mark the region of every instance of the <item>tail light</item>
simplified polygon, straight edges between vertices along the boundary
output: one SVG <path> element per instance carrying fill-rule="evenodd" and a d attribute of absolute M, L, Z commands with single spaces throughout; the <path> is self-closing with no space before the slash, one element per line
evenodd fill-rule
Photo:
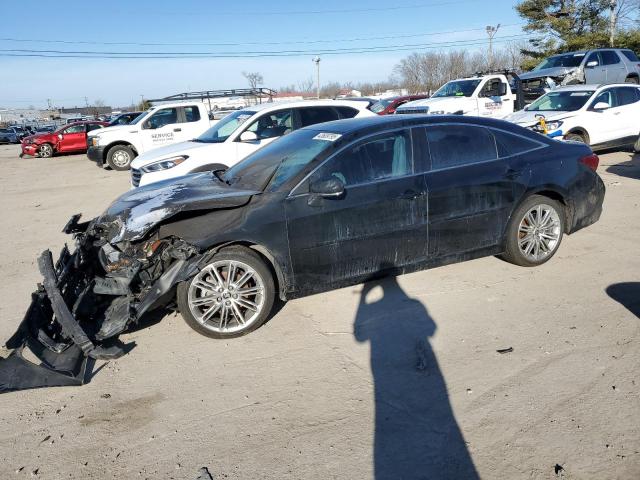
<path fill-rule="evenodd" d="M 586 166 L 594 171 L 596 171 L 598 167 L 599 163 L 599 158 L 596 154 L 592 153 L 591 154 L 583 157 L 579 160 L 582 164 L 586 165 Z"/>

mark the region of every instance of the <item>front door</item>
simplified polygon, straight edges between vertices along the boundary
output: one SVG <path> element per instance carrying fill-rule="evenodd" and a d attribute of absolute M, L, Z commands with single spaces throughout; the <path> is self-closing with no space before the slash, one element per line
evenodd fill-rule
<path fill-rule="evenodd" d="M 616 97 L 615 88 L 607 88 L 599 93 L 592 101 L 585 115 L 586 125 L 589 130 L 591 146 L 613 141 L 621 136 L 620 132 L 625 130 L 626 126 L 623 114 L 624 109 L 618 106 L 617 95 Z M 601 111 L 594 108 L 598 103 L 607 105 L 610 107 Z"/>
<path fill-rule="evenodd" d="M 291 109 L 284 109 L 263 114 L 245 128 L 235 141 L 236 147 L 236 158 L 234 164 L 243 159 L 258 149 L 293 130 L 293 114 Z M 240 137 L 245 132 L 250 132 L 255 135 L 255 139 L 245 140 L 241 140 Z"/>
<path fill-rule="evenodd" d="M 410 265 L 426 258 L 428 246 L 426 233 L 427 211 L 424 176 L 414 173 L 410 135 L 408 129 L 380 134 L 359 142 L 326 161 L 322 166 L 285 201 L 290 254 L 296 291 L 320 291 L 343 284 L 366 280 L 381 271 Z M 309 183 L 328 178 L 338 178 L 345 186 L 345 192 L 340 198 L 319 198 L 309 192 Z"/>
<path fill-rule="evenodd" d="M 584 69 L 586 82 L 584 83 L 594 85 L 606 83 L 606 68 L 603 64 L 599 52 L 592 52 L 587 58 L 584 65 L 585 65 Z"/>
<path fill-rule="evenodd" d="M 142 124 L 140 132 L 144 151 L 148 151 L 152 149 L 178 142 L 183 138 L 181 133 L 182 127 L 179 117 L 178 107 L 171 107 L 169 108 L 161 108 L 157 110 Z"/>
<path fill-rule="evenodd" d="M 444 257 L 496 246 L 500 243 L 517 193 L 514 188 L 514 179 L 527 176 L 523 165 L 512 169 L 508 161 L 498 158 L 495 136 L 488 128 L 462 124 L 444 124 L 425 127 L 433 169 L 426 175 L 426 183 L 429 194 L 429 254 L 433 257 Z"/>
<path fill-rule="evenodd" d="M 77 124 L 66 128 L 61 133 L 59 137 L 58 152 L 70 152 L 86 149 L 86 141 L 85 124 Z"/>
<path fill-rule="evenodd" d="M 489 78 L 486 82 L 478 94 L 478 106 L 480 116 L 484 116 L 497 118 L 501 118 L 513 112 L 513 102 L 507 94 L 508 90 L 508 85 L 499 78 Z"/>

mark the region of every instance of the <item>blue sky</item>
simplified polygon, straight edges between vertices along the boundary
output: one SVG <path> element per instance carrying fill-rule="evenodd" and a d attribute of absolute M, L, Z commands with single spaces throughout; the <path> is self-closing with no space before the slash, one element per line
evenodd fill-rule
<path fill-rule="evenodd" d="M 486 25 L 503 24 L 496 37 L 497 47 L 511 36 L 522 35 L 522 21 L 515 12 L 513 0 L 494 0 L 488 3 L 476 0 L 403 0 L 396 2 L 377 0 L 326 0 L 322 2 L 261 1 L 223 2 L 186 0 L 180 1 L 121 1 L 93 2 L 70 0 L 58 2 L 23 0 L 13 4 L 18 10 L 0 20 L 0 54 L 16 49 L 105 52 L 193 52 L 225 54 L 301 50 L 306 52 L 300 55 L 262 58 L 113 59 L 79 58 L 0 57 L 0 107 L 46 106 L 48 97 L 57 106 L 83 105 L 85 95 L 90 102 L 99 99 L 115 107 L 141 99 L 164 96 L 184 91 L 246 87 L 243 71 L 262 73 L 265 86 L 273 88 L 297 83 L 314 76 L 313 51 L 335 49 L 410 46 L 404 51 L 353 53 L 338 55 L 322 54 L 321 83 L 332 81 L 375 81 L 387 79 L 399 60 L 413 51 L 426 51 L 426 44 L 460 42 L 458 48 L 486 50 L 486 45 L 466 45 L 487 37 L 483 30 Z M 149 44 L 145 45 L 110 44 L 106 42 Z M 188 43 L 237 45 L 183 45 Z"/>

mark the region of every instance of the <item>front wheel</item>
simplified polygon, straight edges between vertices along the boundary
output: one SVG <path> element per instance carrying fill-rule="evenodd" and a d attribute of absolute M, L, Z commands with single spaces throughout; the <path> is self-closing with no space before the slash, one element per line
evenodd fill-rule
<path fill-rule="evenodd" d="M 178 286 L 177 293 L 178 308 L 186 323 L 198 333 L 213 338 L 230 338 L 242 336 L 254 330 L 264 323 L 272 309 L 275 297 L 275 287 L 272 274 L 258 254 L 251 250 L 241 247 L 232 247 L 222 250 L 213 256 L 208 264 L 202 268 L 198 274 Z"/>
<path fill-rule="evenodd" d="M 51 144 L 45 143 L 41 145 L 40 145 L 37 151 L 38 156 L 42 158 L 49 158 L 53 156 L 53 148 Z"/>
<path fill-rule="evenodd" d="M 122 171 L 129 170 L 132 161 L 135 157 L 135 153 L 131 147 L 124 145 L 116 145 L 109 150 L 107 156 L 107 163 L 111 168 L 115 170 Z"/>
<path fill-rule="evenodd" d="M 634 152 L 636 153 L 640 153 L 640 135 L 639 135 L 634 146 Z"/>
<path fill-rule="evenodd" d="M 559 202 L 539 195 L 533 195 L 525 200 L 514 212 L 507 228 L 506 235 L 504 259 L 509 262 L 517 265 L 529 267 L 541 265 L 549 260 L 555 254 L 561 243 L 565 223 L 564 208 Z"/>
<path fill-rule="evenodd" d="M 580 142 L 581 143 L 588 144 L 588 142 L 585 137 L 581 134 L 577 133 L 570 133 L 566 135 L 565 135 L 564 139 L 570 141 Z"/>

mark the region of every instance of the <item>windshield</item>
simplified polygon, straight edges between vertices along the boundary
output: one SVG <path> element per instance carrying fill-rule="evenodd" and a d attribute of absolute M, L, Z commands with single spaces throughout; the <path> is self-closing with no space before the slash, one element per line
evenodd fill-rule
<path fill-rule="evenodd" d="M 244 123 L 256 113 L 255 111 L 238 110 L 224 117 L 208 130 L 199 136 L 195 141 L 206 143 L 221 143 L 225 141 Z"/>
<path fill-rule="evenodd" d="M 568 54 L 552 56 L 546 59 L 533 69 L 536 71 L 546 69 L 560 67 L 575 67 L 579 66 L 583 59 L 586 53 L 574 53 L 572 54 Z"/>
<path fill-rule="evenodd" d="M 582 90 L 578 91 L 550 92 L 544 95 L 527 107 L 527 111 L 576 111 L 583 107 L 593 94 L 595 92 L 591 90 Z"/>
<path fill-rule="evenodd" d="M 457 80 L 448 82 L 433 94 L 432 98 L 443 97 L 454 97 L 459 96 L 470 97 L 478 86 L 481 80 Z"/>
<path fill-rule="evenodd" d="M 273 191 L 298 173 L 321 152 L 332 146 L 332 141 L 317 138 L 320 133 L 316 130 L 308 130 L 302 129 L 288 134 L 258 150 L 225 172 L 222 179 L 237 188 L 242 188 L 254 190 L 263 190 L 270 181 L 269 189 Z"/>
<path fill-rule="evenodd" d="M 375 113 L 378 113 L 382 111 L 394 101 L 394 100 L 395 99 L 392 98 L 388 99 L 382 99 L 375 103 L 370 107 L 370 110 Z"/>

